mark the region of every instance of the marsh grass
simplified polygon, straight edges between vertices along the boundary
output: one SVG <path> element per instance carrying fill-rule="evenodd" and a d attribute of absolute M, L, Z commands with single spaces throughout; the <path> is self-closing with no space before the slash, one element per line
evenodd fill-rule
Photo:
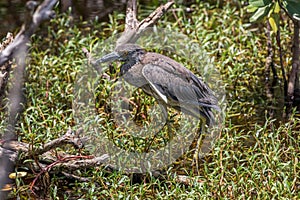
<path fill-rule="evenodd" d="M 186 34 L 203 48 L 213 60 L 213 67 L 217 69 L 226 89 L 226 105 L 224 126 L 210 153 L 201 158 L 198 170 L 191 166 L 193 156 L 192 152 L 185 153 L 171 165 L 164 168 L 165 178 L 146 177 L 141 180 L 125 175 L 121 172 L 108 173 L 101 168 L 77 171 L 78 176 L 91 177 L 91 182 L 67 182 L 62 174 L 49 172 L 49 185 L 45 186 L 44 196 L 53 199 L 208 199 L 216 198 L 221 199 L 296 199 L 300 197 L 300 170 L 299 157 L 300 125 L 299 114 L 295 113 L 288 122 L 277 119 L 268 119 L 269 105 L 264 92 L 264 72 L 265 60 L 267 53 L 264 29 L 248 23 L 248 16 L 243 7 L 239 8 L 228 4 L 220 8 L 204 3 L 199 3 L 191 6 L 195 10 L 191 13 L 184 12 L 182 6 L 177 6 L 177 10 L 160 20 L 157 26 Z M 34 35 L 27 67 L 27 79 L 25 85 L 26 102 L 19 126 L 19 140 L 30 143 L 35 148 L 65 133 L 68 128 L 75 125 L 72 109 L 74 82 L 84 66 L 88 67 L 86 57 L 81 49 L 84 47 L 92 51 L 94 45 L 123 30 L 124 14 L 113 13 L 107 23 L 94 22 L 92 27 L 76 25 L 68 15 L 59 15 L 50 23 L 46 36 Z M 145 149 L 145 143 L 149 138 L 134 137 L 128 132 L 117 127 L 111 119 L 111 106 L 107 101 L 110 97 L 113 79 L 117 79 L 118 65 L 104 71 L 110 79 L 102 78 L 95 91 L 93 99 L 99 118 L 99 126 L 115 144 L 128 149 Z M 128 106 L 131 116 L 141 127 L 152 121 L 148 114 L 149 106 L 153 105 L 154 99 L 143 94 L 140 90 L 136 90 Z M 26 199 L 30 197 L 28 190 L 30 182 L 34 175 L 16 181 L 17 189 L 11 194 Z M 163 130 L 154 139 L 153 145 L 158 147 L 166 142 L 170 136 L 167 131 Z M 176 176 L 181 174 L 193 177 L 189 185 L 176 182 Z M 291 33 L 288 27 L 283 27 L 282 35 L 283 43 L 288 44 Z M 281 97 L 282 92 L 279 87 L 276 98 L 277 112 L 282 114 Z M 77 153 L 74 149 L 67 146 L 56 150 Z M 193 71 L 197 74 L 197 66 L 188 66 Z M 142 16 L 147 14 L 149 10 L 140 10 Z M 171 120 L 179 123 L 178 115 Z M 16 169 L 22 169 L 21 162 Z M 173 129 L 180 125 L 175 123 Z M 178 58 L 179 62 L 187 62 Z M 172 110 L 170 115 L 176 113 Z M 2 121 L 1 126 L 6 126 Z"/>

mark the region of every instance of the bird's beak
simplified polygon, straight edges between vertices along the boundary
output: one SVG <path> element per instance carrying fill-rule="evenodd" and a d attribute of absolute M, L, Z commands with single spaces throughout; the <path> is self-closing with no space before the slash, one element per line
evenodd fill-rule
<path fill-rule="evenodd" d="M 101 58 L 95 61 L 98 63 L 102 63 L 107 62 L 114 61 L 118 59 L 120 59 L 120 55 L 118 53 L 114 52 L 110 53 L 106 55 L 105 55 Z"/>

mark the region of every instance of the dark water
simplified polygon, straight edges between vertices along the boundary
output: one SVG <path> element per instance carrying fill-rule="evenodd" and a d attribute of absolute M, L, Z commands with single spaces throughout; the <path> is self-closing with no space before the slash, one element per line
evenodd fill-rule
<path fill-rule="evenodd" d="M 58 7 L 59 12 L 66 12 L 70 8 L 72 8 L 72 14 L 75 19 L 81 18 L 86 21 L 92 20 L 96 18 L 100 21 L 108 21 L 108 15 L 116 11 L 125 12 L 126 6 L 126 0 L 113 0 L 115 1 L 107 0 L 60 0 Z M 0 0 L 0 38 L 2 38 L 8 33 L 6 32 L 11 32 L 15 33 L 18 28 L 22 25 L 28 13 L 26 9 L 26 2 L 29 0 Z"/>

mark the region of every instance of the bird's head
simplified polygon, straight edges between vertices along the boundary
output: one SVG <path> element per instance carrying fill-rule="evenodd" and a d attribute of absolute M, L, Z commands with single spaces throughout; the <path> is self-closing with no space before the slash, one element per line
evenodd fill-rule
<path fill-rule="evenodd" d="M 114 52 L 108 54 L 97 60 L 98 63 L 111 62 L 116 60 L 121 61 L 136 61 L 140 60 L 141 57 L 146 51 L 139 46 L 135 44 L 125 44 L 117 47 Z"/>

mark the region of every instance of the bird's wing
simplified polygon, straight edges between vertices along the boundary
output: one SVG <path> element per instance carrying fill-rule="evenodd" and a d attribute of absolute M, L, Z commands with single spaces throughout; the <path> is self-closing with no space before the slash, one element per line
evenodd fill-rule
<path fill-rule="evenodd" d="M 178 71 L 174 70 L 172 71 L 168 68 L 154 64 L 147 64 L 142 68 L 142 73 L 145 78 L 149 83 L 151 87 L 156 93 L 165 103 L 169 104 L 169 101 L 173 102 L 177 102 L 179 105 L 182 104 L 194 106 L 202 106 L 214 108 L 218 110 L 217 102 L 210 89 L 199 79 L 193 74 L 186 70 L 184 74 L 178 74 Z"/>

